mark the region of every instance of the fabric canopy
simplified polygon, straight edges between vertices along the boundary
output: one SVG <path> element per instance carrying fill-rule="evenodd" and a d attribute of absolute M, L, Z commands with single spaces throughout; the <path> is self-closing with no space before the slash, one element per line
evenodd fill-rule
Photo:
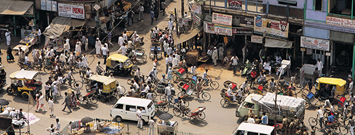
<path fill-rule="evenodd" d="M 265 47 L 276 48 L 291 48 L 292 46 L 292 42 L 280 40 L 275 39 L 265 38 Z"/>
<path fill-rule="evenodd" d="M 29 1 L 20 1 L 4 0 L 0 0 L 0 15 L 24 15 L 27 10 L 33 5 L 33 2 Z"/>
<path fill-rule="evenodd" d="M 190 33 L 186 34 L 181 34 L 180 36 L 174 35 L 174 44 L 177 44 L 182 43 L 192 38 L 200 32 L 200 31 L 202 31 L 197 28 L 193 29 Z"/>
<path fill-rule="evenodd" d="M 51 24 L 47 27 L 43 34 L 48 37 L 52 39 L 59 37 L 64 32 L 68 31 L 70 27 L 70 26 L 77 27 L 83 26 L 85 23 L 85 21 L 81 20 L 74 19 L 66 17 L 57 17 L 53 19 Z"/>

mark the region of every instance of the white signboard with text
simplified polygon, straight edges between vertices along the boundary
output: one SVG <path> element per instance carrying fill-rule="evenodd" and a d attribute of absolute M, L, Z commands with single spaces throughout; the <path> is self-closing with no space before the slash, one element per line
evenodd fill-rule
<path fill-rule="evenodd" d="M 83 4 L 79 4 L 75 5 L 71 4 L 58 3 L 58 15 L 61 16 L 65 17 L 81 19 L 85 19 L 85 13 L 84 6 Z"/>

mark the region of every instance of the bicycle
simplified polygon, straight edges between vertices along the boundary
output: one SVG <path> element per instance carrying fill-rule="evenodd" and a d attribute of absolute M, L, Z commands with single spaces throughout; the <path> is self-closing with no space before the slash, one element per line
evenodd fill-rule
<path fill-rule="evenodd" d="M 303 80 L 301 80 L 300 84 L 296 86 L 299 88 L 298 92 L 295 92 L 295 96 L 296 95 L 302 92 L 303 93 L 304 93 L 303 90 L 307 89 L 305 88 L 308 83 L 308 80 L 307 82 L 304 78 Z"/>
<path fill-rule="evenodd" d="M 214 91 L 214 89 L 218 89 L 219 87 L 219 83 L 216 81 L 211 81 L 213 80 L 209 77 L 205 78 L 207 79 L 207 81 L 204 79 L 202 79 L 202 85 L 205 86 L 210 86 Z"/>
<path fill-rule="evenodd" d="M 178 86 L 181 91 L 176 95 L 179 97 L 184 96 L 188 97 L 186 96 L 190 96 L 194 93 L 194 89 L 189 89 L 190 86 L 187 84 L 186 84 L 182 87 Z M 204 101 L 209 101 L 211 99 L 211 95 L 208 93 L 203 91 L 203 89 L 202 89 L 199 94 L 200 98 L 201 96 Z"/>

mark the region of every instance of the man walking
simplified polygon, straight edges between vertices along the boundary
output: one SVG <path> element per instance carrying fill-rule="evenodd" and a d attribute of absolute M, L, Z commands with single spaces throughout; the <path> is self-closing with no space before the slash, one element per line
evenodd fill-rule
<path fill-rule="evenodd" d="M 324 117 L 322 109 L 319 107 L 318 106 L 317 115 L 320 125 L 320 127 L 323 128 L 322 123 L 323 125 L 323 119 Z"/>
<path fill-rule="evenodd" d="M 141 115 L 142 108 L 138 108 L 140 109 L 138 110 L 136 115 L 138 120 L 137 127 L 137 128 L 141 128 L 142 129 L 143 122 L 142 119 L 142 113 Z"/>
<path fill-rule="evenodd" d="M 139 13 L 139 14 L 138 20 L 141 21 L 139 20 L 144 20 L 144 16 L 143 11 L 144 13 L 144 8 L 142 4 L 141 3 L 139 9 L 138 7 Z"/>
<path fill-rule="evenodd" d="M 353 132 L 355 125 L 355 119 L 354 121 L 353 116 L 350 116 L 349 119 L 350 129 L 351 135 L 354 135 L 354 130 Z"/>
<path fill-rule="evenodd" d="M 315 68 L 315 71 L 313 73 L 313 79 L 314 77 L 313 83 L 316 84 L 316 81 L 319 77 L 319 73 L 318 68 Z"/>
<path fill-rule="evenodd" d="M 51 112 L 50 117 L 54 116 L 53 112 L 54 110 L 54 104 L 51 96 L 48 101 L 49 108 Z"/>
<path fill-rule="evenodd" d="M 349 79 L 349 85 L 348 89 L 350 96 L 352 94 L 353 84 L 353 83 L 352 79 Z"/>
<path fill-rule="evenodd" d="M 150 13 L 151 21 L 151 25 L 153 25 L 153 21 L 155 16 L 153 9 L 151 9 Z"/>
<path fill-rule="evenodd" d="M 65 102 L 65 105 L 62 111 L 65 111 L 66 107 L 67 108 L 71 111 L 68 113 L 71 113 L 72 112 L 70 106 L 70 100 L 68 94 L 67 96 L 67 92 L 65 92 L 65 99 L 63 103 L 62 102 L 62 106 Z"/>
<path fill-rule="evenodd" d="M 101 48 L 104 59 L 104 64 L 106 64 L 107 54 L 108 56 L 109 51 L 107 47 L 107 44 L 105 43 L 104 47 Z"/>
<path fill-rule="evenodd" d="M 317 64 L 316 63 L 319 73 L 319 75 L 322 75 L 323 63 L 323 62 L 319 60 L 321 59 L 318 59 Z"/>
<path fill-rule="evenodd" d="M 215 46 L 214 49 L 212 53 L 212 59 L 215 66 L 217 66 L 217 61 L 218 57 L 217 53 L 218 55 L 217 50 Z"/>
<path fill-rule="evenodd" d="M 149 126 L 149 135 L 154 135 L 154 129 L 155 121 L 152 119 L 151 118 L 148 122 Z"/>
<path fill-rule="evenodd" d="M 239 58 L 235 55 L 236 56 L 232 57 L 231 61 L 232 61 L 233 70 L 233 74 L 236 74 L 236 70 Z"/>
<path fill-rule="evenodd" d="M 44 104 L 44 97 L 40 91 L 39 96 L 39 100 L 38 98 L 39 103 L 39 107 L 37 108 L 36 112 L 38 112 L 40 108 L 44 107 L 44 111 L 47 112 L 47 110 Z"/>
<path fill-rule="evenodd" d="M 263 112 L 262 123 L 262 124 L 267 125 L 268 123 L 268 118 L 265 112 Z"/>
<path fill-rule="evenodd" d="M 5 33 L 6 40 L 7 42 L 7 46 L 10 46 L 11 40 L 11 34 L 10 36 L 11 32 L 7 29 L 7 31 Z"/>

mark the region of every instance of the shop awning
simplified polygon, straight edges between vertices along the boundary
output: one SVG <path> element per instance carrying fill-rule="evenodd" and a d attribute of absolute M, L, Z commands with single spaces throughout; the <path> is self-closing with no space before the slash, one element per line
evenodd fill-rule
<path fill-rule="evenodd" d="M 192 31 L 187 34 L 180 34 L 180 36 L 177 36 L 175 33 L 173 37 L 174 39 L 174 44 L 177 44 L 182 43 L 192 38 L 200 32 L 202 30 L 197 29 L 199 28 L 194 28 Z"/>
<path fill-rule="evenodd" d="M 66 17 L 57 17 L 53 19 L 51 23 L 46 29 L 43 34 L 48 37 L 52 39 L 59 37 L 64 32 L 69 31 L 69 29 L 71 26 L 75 27 L 79 27 L 84 25 L 86 21 L 74 19 Z"/>
<path fill-rule="evenodd" d="M 294 43 L 290 41 L 280 40 L 268 38 L 265 38 L 265 47 L 276 48 L 290 48 L 292 47 L 292 43 Z"/>
<path fill-rule="evenodd" d="M 33 5 L 33 2 L 29 1 L 20 1 L 4 0 L 0 0 L 0 15 L 24 15 L 27 10 Z"/>

